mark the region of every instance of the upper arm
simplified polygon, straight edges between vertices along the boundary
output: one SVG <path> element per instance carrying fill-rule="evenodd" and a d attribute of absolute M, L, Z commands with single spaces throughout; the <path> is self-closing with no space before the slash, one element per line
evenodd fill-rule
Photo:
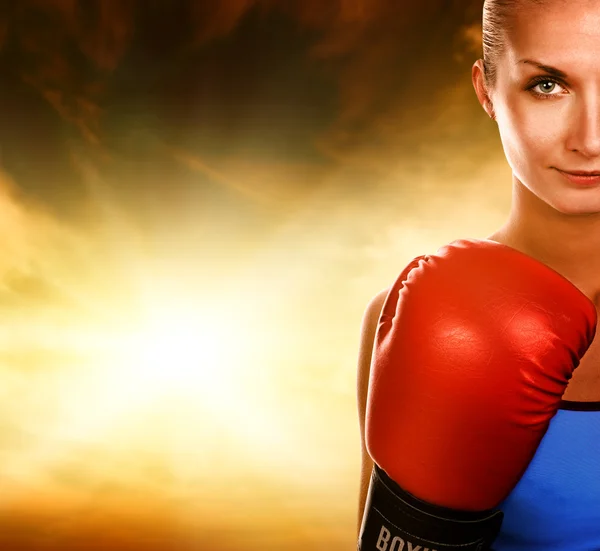
<path fill-rule="evenodd" d="M 366 447 L 365 432 L 365 421 L 371 362 L 375 336 L 382 308 L 388 293 L 387 289 L 377 294 L 368 304 L 363 316 L 360 339 L 358 359 L 357 388 L 357 399 L 361 444 L 361 469 L 359 493 L 359 513 L 358 517 L 359 527 L 361 522 L 368 489 L 373 462 L 369 455 Z"/>
<path fill-rule="evenodd" d="M 364 444 L 365 419 L 371 360 L 374 344 L 374 340 L 382 307 L 388 293 L 387 289 L 377 294 L 368 304 L 364 313 L 361 328 L 358 361 L 357 386 L 357 398 L 360 430 L 361 434 L 361 439 Z"/>

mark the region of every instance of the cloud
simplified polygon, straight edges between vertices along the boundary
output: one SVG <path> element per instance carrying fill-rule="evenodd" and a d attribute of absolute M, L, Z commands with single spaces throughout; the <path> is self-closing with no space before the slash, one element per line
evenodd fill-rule
<path fill-rule="evenodd" d="M 124 291 L 124 265 L 138 261 L 136 255 L 126 250 L 122 237 L 126 233 L 130 245 L 136 238 L 133 229 L 120 225 L 117 215 L 106 221 L 102 233 L 88 227 L 57 218 L 53 212 L 20 191 L 12 179 L 0 171 L 0 300 L 0 309 L 4 317 L 9 321 L 2 335 L 21 333 L 34 339 L 40 336 L 36 332 L 36 323 L 57 329 L 68 318 L 85 316 L 91 323 L 102 308 L 102 293 Z M 105 214 L 100 211 L 107 206 L 99 203 L 88 211 L 88 219 Z M 24 344 L 15 340 L 13 346 Z M 93 296 L 88 290 L 94 288 Z"/>
<path fill-rule="evenodd" d="M 195 173 L 205 176 L 208 180 L 234 192 L 257 206 L 279 211 L 297 208 L 298 202 L 310 195 L 311 190 L 319 187 L 328 177 L 331 169 L 318 164 L 255 159 L 251 156 L 240 154 L 202 157 L 181 148 L 166 146 L 165 150 L 177 161 Z"/>
<path fill-rule="evenodd" d="M 364 148 L 378 148 L 380 144 L 394 144 L 377 130 L 386 127 L 391 130 L 400 113 L 405 120 L 396 124 L 395 135 L 413 135 L 413 142 L 418 140 L 413 133 L 423 131 L 423 124 L 431 128 L 431 117 L 423 108 L 433 115 L 442 106 L 429 82 L 435 82 L 438 90 L 451 90 L 456 80 L 456 69 L 453 65 L 453 53 L 460 53 L 467 60 L 462 43 L 454 38 L 455 27 L 444 26 L 443 22 L 446 18 L 459 26 L 465 15 L 465 6 L 449 8 L 449 3 L 433 0 L 417 3 L 400 3 L 381 0 L 373 3 L 363 17 L 349 18 L 342 9 L 323 31 L 323 35 L 310 52 L 318 59 L 334 62 L 333 69 L 338 72 L 339 106 L 337 118 L 328 131 L 319 138 L 320 147 L 339 161 L 360 156 Z"/>
<path fill-rule="evenodd" d="M 268 5 L 264 0 L 229 0 L 226 2 L 208 2 L 204 0 L 190 3 L 190 14 L 194 28 L 193 32 L 192 47 L 198 47 L 210 41 L 230 34 L 237 26 L 248 12 L 257 5 Z"/>
<path fill-rule="evenodd" d="M 214 39 L 233 34 L 244 18 L 253 11 L 277 16 L 295 22 L 299 34 L 289 40 L 305 41 L 305 57 L 313 68 L 323 69 L 336 81 L 337 95 L 336 112 L 330 125 L 314 138 L 320 152 L 339 164 L 351 161 L 355 165 L 367 156 L 363 152 L 371 147 L 376 149 L 390 137 L 379 134 L 379 128 L 391 126 L 401 110 L 406 112 L 402 126 L 396 126 L 396 135 L 413 133 L 416 129 L 423 134 L 423 121 L 412 114 L 419 110 L 425 116 L 427 128 L 435 133 L 437 129 L 431 121 L 442 107 L 429 84 L 435 78 L 437 89 L 451 91 L 455 86 L 456 64 L 469 64 L 476 47 L 477 33 L 476 21 L 481 17 L 481 0 L 457 3 L 449 3 L 442 0 L 427 0 L 417 3 L 400 3 L 394 0 L 334 0 L 324 5 L 320 0 L 297 0 L 289 2 L 262 0 L 242 0 L 218 4 L 197 1 L 194 6 L 194 45 L 200 47 Z M 263 25 L 277 25 L 277 19 L 269 18 Z M 256 80 L 268 78 L 266 73 L 254 75 Z M 390 161 L 388 157 L 382 160 L 384 165 Z M 373 169 L 373 163 L 364 168 Z M 428 113 L 422 108 L 429 106 Z"/>
<path fill-rule="evenodd" d="M 13 27 L 17 35 L 17 40 L 26 52 L 55 55 L 63 54 L 64 58 L 74 62 L 72 47 L 77 48 L 94 67 L 103 71 L 112 71 L 122 57 L 132 37 L 136 2 L 132 0 L 24 0 L 19 3 L 13 19 Z"/>
<path fill-rule="evenodd" d="M 198 156 L 185 151 L 180 148 L 169 147 L 165 148 L 174 159 L 194 172 L 204 175 L 212 181 L 220 184 L 227 188 L 235 191 L 253 201 L 262 204 L 270 200 L 258 186 L 249 186 L 233 177 L 227 175 L 222 171 L 228 169 L 217 169 Z"/>
<path fill-rule="evenodd" d="M 0 279 L 14 271 L 26 271 L 31 268 L 32 254 L 35 248 L 33 233 L 47 222 L 41 210 L 34 214 L 34 207 L 27 207 L 22 196 L 12 180 L 0 170 L 0 248 L 3 254 L 0 259 Z"/>
<path fill-rule="evenodd" d="M 136 2 L 132 0 L 96 0 L 93 12 L 96 16 L 91 25 L 85 24 L 82 17 L 76 28 L 76 40 L 84 54 L 93 62 L 98 69 L 105 71 L 113 71 L 117 66 L 131 42 L 135 23 L 135 10 Z M 94 4 L 82 2 L 81 10 Z M 142 2 L 141 9 L 146 8 Z"/>
<path fill-rule="evenodd" d="M 55 306 L 63 306 L 70 303 L 59 289 L 44 277 L 37 274 L 18 271 L 13 269 L 4 274 L 2 279 L 3 289 L 0 293 L 0 302 L 2 310 L 8 308 L 12 309 L 17 308 L 22 311 L 25 308 L 32 306 L 39 308 L 40 304 Z"/>
<path fill-rule="evenodd" d="M 464 55 L 474 55 L 481 58 L 482 52 L 482 24 L 479 22 L 474 22 L 465 25 L 460 28 L 457 33 L 456 41 L 459 45 L 457 53 L 459 60 L 462 60 Z"/>
<path fill-rule="evenodd" d="M 179 34 L 165 30 L 159 41 L 166 42 L 174 58 L 192 56 L 207 44 L 234 34 L 241 23 L 251 12 L 274 14 L 297 23 L 298 35 L 289 40 L 306 41 L 306 58 L 312 66 L 324 68 L 337 82 L 337 112 L 331 125 L 321 136 L 314 136 L 321 151 L 339 162 L 354 156 L 364 143 L 381 141 L 372 127 L 402 104 L 407 109 L 430 100 L 408 76 L 415 72 L 437 71 L 441 83 L 452 73 L 452 57 L 447 55 L 448 43 L 454 50 L 455 59 L 467 61 L 477 41 L 476 13 L 480 17 L 479 0 L 463 3 L 449 3 L 442 0 L 427 0 L 417 3 L 400 3 L 395 0 L 333 0 L 325 5 L 319 0 L 233 0 L 226 2 L 202 1 L 183 3 L 178 12 L 173 6 L 168 11 L 169 28 L 176 22 Z M 23 79 L 37 91 L 62 119 L 74 127 L 89 146 L 97 147 L 104 142 L 103 123 L 114 72 L 127 51 L 133 46 L 135 27 L 138 31 L 137 38 L 161 32 L 161 11 L 132 0 L 95 0 L 89 3 L 78 0 L 22 0 L 11 21 L 11 36 L 24 55 L 19 67 Z M 454 22 L 454 26 L 438 31 L 444 21 Z M 266 32 L 259 20 L 252 32 Z M 265 72 L 252 76 L 257 80 L 269 79 Z M 253 101 L 240 91 L 239 101 Z M 428 33 L 428 28 L 435 29 L 435 37 Z M 443 60 L 434 67 L 436 56 Z M 239 59 L 240 67 L 245 62 L 242 55 Z M 220 78 L 209 73 L 205 78 Z M 270 18 L 267 24 L 277 24 Z M 138 48 L 148 46 L 139 42 Z"/>
<path fill-rule="evenodd" d="M 89 145 L 98 145 L 101 141 L 99 133 L 101 106 L 109 73 L 113 71 L 124 54 L 132 36 L 135 5 L 133 1 L 107 0 L 96 0 L 92 2 L 79 2 L 75 0 L 25 0 L 19 2 L 9 23 L 11 36 L 15 48 L 21 55 L 16 66 L 23 80 L 35 89 L 64 120 L 74 126 Z"/>

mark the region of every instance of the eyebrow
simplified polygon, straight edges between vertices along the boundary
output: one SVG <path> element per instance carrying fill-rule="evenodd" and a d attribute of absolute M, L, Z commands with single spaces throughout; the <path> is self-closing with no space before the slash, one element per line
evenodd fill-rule
<path fill-rule="evenodd" d="M 559 69 L 551 66 L 545 65 L 541 63 L 534 60 L 526 59 L 521 59 L 516 63 L 521 63 L 530 64 L 535 66 L 541 70 L 549 74 L 563 79 L 567 79 L 567 74 Z"/>

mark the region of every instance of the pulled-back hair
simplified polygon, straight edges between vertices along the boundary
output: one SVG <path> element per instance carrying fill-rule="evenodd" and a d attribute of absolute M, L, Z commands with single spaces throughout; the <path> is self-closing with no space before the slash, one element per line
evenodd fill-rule
<path fill-rule="evenodd" d="M 506 31 L 510 29 L 512 24 L 512 14 L 518 7 L 526 2 L 537 4 L 543 4 L 546 0 L 484 0 L 483 11 L 482 29 L 483 57 L 486 83 L 489 87 L 493 87 L 496 81 L 496 71 L 497 67 L 496 62 L 505 50 L 506 36 Z"/>

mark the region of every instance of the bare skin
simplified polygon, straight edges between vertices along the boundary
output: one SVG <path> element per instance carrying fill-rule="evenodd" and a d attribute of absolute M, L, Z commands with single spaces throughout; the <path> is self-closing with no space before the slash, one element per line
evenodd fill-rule
<path fill-rule="evenodd" d="M 507 36 L 505 53 L 497 61 L 497 80 L 492 89 L 485 86 L 482 59 L 473 64 L 472 79 L 478 100 L 486 112 L 497 123 L 507 160 L 512 170 L 512 205 L 506 224 L 488 238 L 517 249 L 546 264 L 566 277 L 595 303 L 600 315 L 600 185 L 580 185 L 569 181 L 561 171 L 600 171 L 600 4 L 586 0 L 555 0 L 539 5 L 524 2 L 514 13 L 514 28 Z M 370 363 L 377 322 L 386 294 L 382 291 L 371 301 L 365 312 L 360 345 L 357 392 L 362 448 L 362 459 L 358 516 L 360 528 L 373 462 L 365 448 L 364 425 Z M 566 401 L 600 401 L 600 339 L 596 338 L 576 370 L 563 396 Z M 559 78 L 525 59 L 560 69 L 567 78 Z"/>
<path fill-rule="evenodd" d="M 516 13 L 514 29 L 508 36 L 505 54 L 498 61 L 497 81 L 493 89 L 487 89 L 484 82 L 482 59 L 475 62 L 472 72 L 473 84 L 479 101 L 486 112 L 496 120 L 506 156 L 513 173 L 511 210 L 506 224 L 489 237 L 523 252 L 543 262 L 567 278 L 600 307 L 600 186 L 573 184 L 559 170 L 600 171 L 600 5 L 585 0 L 576 2 L 549 2 L 541 6 L 528 4 Z M 571 380 L 562 398 L 575 401 L 600 401 L 600 342 L 596 337 Z M 558 79 L 531 63 L 523 63 L 523 58 L 562 70 L 568 77 Z M 531 81 L 538 77 L 550 80 Z M 531 93 L 539 92 L 543 97 Z"/>
<path fill-rule="evenodd" d="M 361 469 L 359 495 L 358 528 L 360 530 L 373 464 L 365 445 L 365 416 L 369 379 L 371 358 L 378 321 L 388 290 L 386 289 L 375 296 L 367 307 L 363 319 L 359 349 L 357 391 L 359 421 L 361 438 Z"/>

